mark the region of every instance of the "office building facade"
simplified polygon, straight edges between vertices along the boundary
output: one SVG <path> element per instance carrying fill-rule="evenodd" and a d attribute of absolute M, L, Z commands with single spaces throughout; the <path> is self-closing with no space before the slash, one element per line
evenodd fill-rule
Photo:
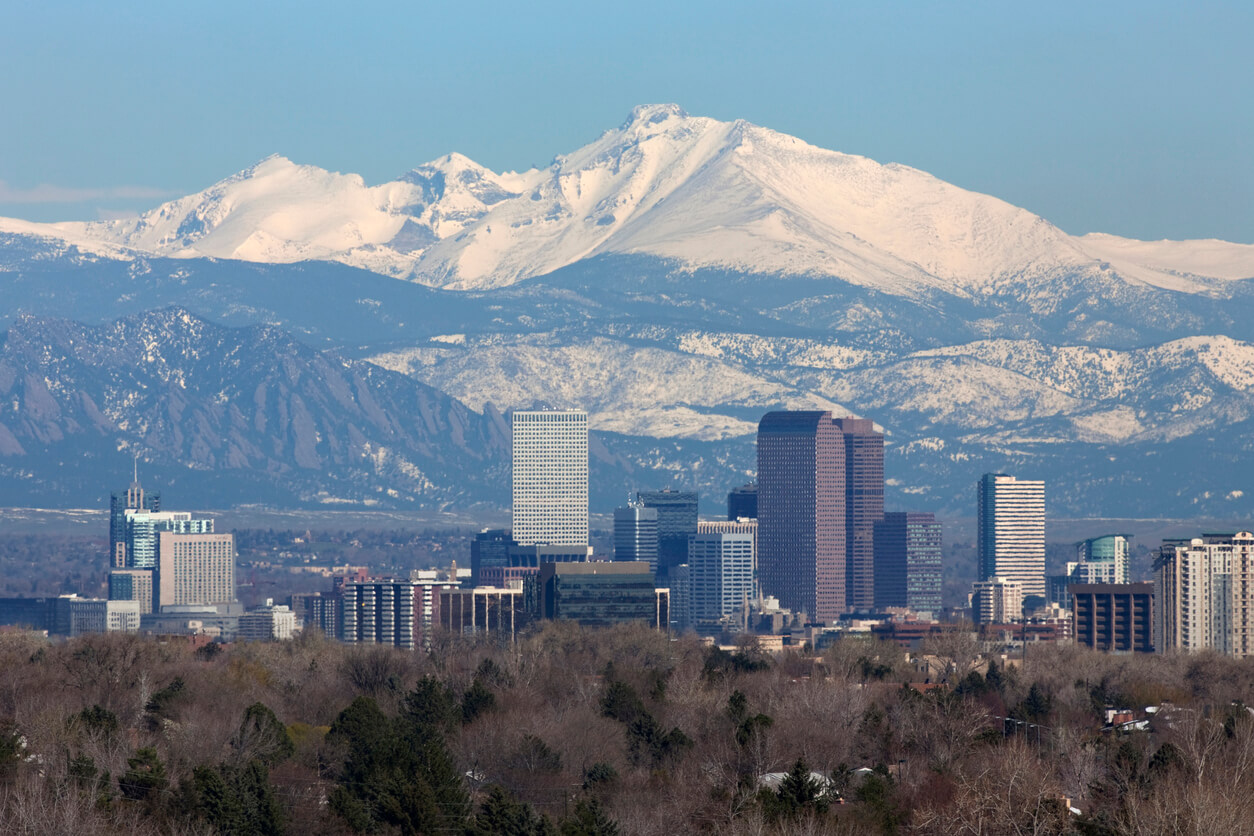
<path fill-rule="evenodd" d="M 1045 596 L 1044 482 L 1023 480 L 1004 474 L 984 474 L 978 485 L 978 526 L 977 543 L 980 578 L 984 580 L 997 577 L 1018 583 L 1024 596 Z"/>
<path fill-rule="evenodd" d="M 139 483 L 136 469 L 135 479 L 125 491 L 111 493 L 110 510 L 110 565 L 116 568 L 124 568 L 134 564 L 128 563 L 126 512 L 144 510 L 159 513 L 161 505 L 160 492 L 146 492 Z"/>
<path fill-rule="evenodd" d="M 471 589 L 446 589 L 439 592 L 439 600 L 437 626 L 454 633 L 474 635 L 488 633 L 513 641 L 519 630 L 530 622 L 524 606 L 524 594 L 522 588 L 497 588 L 481 586 Z"/>
<path fill-rule="evenodd" d="M 158 540 L 157 600 L 154 608 L 185 605 L 222 605 L 235 602 L 235 540 L 233 534 L 182 534 L 169 531 L 161 531 Z"/>
<path fill-rule="evenodd" d="M 700 630 L 718 629 L 721 623 L 735 612 L 744 610 L 753 594 L 753 535 L 749 533 L 708 532 L 689 535 L 686 607 L 689 620 Z"/>
<path fill-rule="evenodd" d="M 917 612 L 939 613 L 941 609 L 942 563 L 942 529 L 932 513 L 910 512 L 888 512 L 874 527 L 875 608 L 904 607 Z"/>
<path fill-rule="evenodd" d="M 1072 584 L 1130 584 L 1129 569 L 1129 535 L 1112 534 L 1083 541 L 1077 545 L 1077 561 L 1067 563 L 1067 575 Z"/>
<path fill-rule="evenodd" d="M 125 532 L 125 566 L 129 568 L 152 569 L 157 565 L 160 533 L 167 532 L 182 534 L 214 534 L 214 523 L 212 519 L 194 518 L 190 512 L 163 512 L 129 509 L 124 512 Z"/>
<path fill-rule="evenodd" d="M 639 561 L 647 563 L 654 574 L 658 572 L 659 553 L 658 512 L 656 508 L 647 507 L 640 503 L 633 503 L 627 506 L 615 509 L 613 518 L 614 550 L 614 560 L 618 562 L 630 562 Z"/>
<path fill-rule="evenodd" d="M 874 525 L 884 517 L 884 438 L 882 433 L 876 432 L 872 420 L 847 417 L 833 420 L 844 442 L 845 478 L 846 607 L 851 610 L 869 610 L 875 606 L 874 581 Z"/>
<path fill-rule="evenodd" d="M 297 632 L 297 616 L 287 605 L 277 605 L 268 600 L 266 605 L 247 612 L 239 616 L 238 625 L 238 639 L 246 641 L 282 641 L 291 640 Z"/>
<path fill-rule="evenodd" d="M 631 622 L 643 622 L 660 629 L 669 629 L 669 595 L 655 586 L 653 576 L 645 563 L 600 562 L 592 563 L 544 564 L 537 574 L 528 579 L 524 591 L 527 610 L 534 618 L 574 620 L 584 626 L 598 627 Z"/>
<path fill-rule="evenodd" d="M 108 574 L 108 600 L 133 600 L 139 602 L 141 616 L 153 612 L 154 590 L 154 569 L 115 569 Z"/>
<path fill-rule="evenodd" d="M 586 545 L 588 541 L 588 421 L 586 412 L 575 410 L 553 411 L 516 411 L 512 417 L 512 536 L 520 544 Z"/>
<path fill-rule="evenodd" d="M 782 607 L 806 613 L 811 620 L 825 622 L 835 619 L 846 610 L 845 443 L 829 411 L 781 411 L 768 413 L 759 422 L 757 438 L 758 476 L 758 571 L 762 594 L 778 598 Z"/>
<path fill-rule="evenodd" d="M 471 552 L 472 586 L 478 586 L 483 583 L 481 575 L 485 569 L 490 572 L 495 569 L 510 566 L 509 556 L 511 547 L 518 545 L 509 531 L 501 529 L 484 529 L 471 542 Z"/>
<path fill-rule="evenodd" d="M 657 512 L 658 549 L 658 559 L 655 573 L 662 578 L 668 577 L 670 568 L 686 561 L 688 536 L 697 531 L 698 513 L 698 493 L 691 491 L 678 491 L 666 489 L 659 491 L 642 491 L 637 493 L 637 503 Z"/>
<path fill-rule="evenodd" d="M 419 603 L 418 584 L 413 580 L 388 580 L 351 581 L 340 588 L 341 606 L 341 641 L 352 644 L 380 644 L 412 650 L 419 646 L 421 631 L 418 622 L 420 608 Z"/>

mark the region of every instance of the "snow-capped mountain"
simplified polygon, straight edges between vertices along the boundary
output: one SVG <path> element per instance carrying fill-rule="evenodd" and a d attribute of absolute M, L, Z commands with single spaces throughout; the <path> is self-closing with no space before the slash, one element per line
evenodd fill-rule
<path fill-rule="evenodd" d="M 1051 509 L 1130 516 L 1254 513 L 1254 492 L 1242 465 L 1254 442 L 1254 246 L 1216 241 L 1141 242 L 1100 234 L 1070 236 L 1038 216 L 907 167 L 828 151 L 758 126 L 693 117 L 667 105 L 637 108 L 623 125 L 539 171 L 498 174 L 453 153 L 382 185 L 273 157 L 216 185 L 130 220 L 48 225 L 0 219 L 0 327 L 17 327 L 0 346 L 0 395 L 0 474 L 13 494 L 64 496 L 64 463 L 134 449 L 163 467 L 248 472 L 247 480 L 219 474 L 218 484 L 300 483 L 302 503 L 352 496 L 382 502 L 500 502 L 499 485 L 458 483 L 436 447 L 465 448 L 465 427 L 501 427 L 502 412 L 545 404 L 590 410 L 599 490 L 616 500 L 632 487 L 698 487 L 714 512 L 721 492 L 754 476 L 753 432 L 762 412 L 783 407 L 819 408 L 871 417 L 888 432 L 888 505 L 970 515 L 971 486 L 982 471 L 1000 470 L 1048 480 Z M 254 387 L 231 387 L 224 367 L 205 367 L 176 317 L 141 315 L 171 306 L 216 323 L 266 326 L 374 365 L 304 359 L 283 397 L 326 406 L 315 427 L 273 438 L 245 425 L 259 411 Z M 404 407 L 374 413 L 367 400 L 331 404 L 318 392 L 343 389 L 344 376 L 371 378 L 405 393 L 400 372 L 458 419 L 398 441 Z M 69 361 L 98 342 L 110 347 L 141 316 L 147 338 L 126 348 L 162 346 L 168 369 L 128 355 L 125 371 Z M 216 335 L 270 388 L 268 346 L 233 334 Z M 389 470 L 352 458 L 365 448 L 359 434 L 413 466 Z M 144 430 L 162 415 L 166 432 L 180 429 L 179 416 L 205 416 L 176 443 Z M 40 326 L 18 314 L 66 317 L 98 327 Z M 206 374 L 212 390 L 187 411 L 193 379 Z M 96 373 L 123 381 L 108 391 L 83 385 Z"/>
<path fill-rule="evenodd" d="M 386 183 L 370 187 L 357 175 L 334 173 L 274 156 L 197 194 L 175 200 L 134 219 L 45 225 L 0 221 L 0 231 L 46 235 L 104 253 L 129 252 L 183 258 L 208 256 L 266 263 L 331 260 L 434 286 L 471 290 L 505 286 L 603 254 L 640 254 L 663 258 L 688 268 L 711 267 L 747 273 L 838 277 L 850 283 L 904 296 L 931 290 L 976 297 L 1012 286 L 1023 288 L 1052 277 L 1113 274 L 1126 282 L 1191 292 L 1222 292 L 1227 281 L 1254 277 L 1254 247 L 1215 241 L 1142 242 L 1102 235 L 1070 236 L 1040 217 L 989 196 L 967 191 L 912 168 L 830 151 L 757 125 L 689 116 L 674 104 L 637 107 L 624 124 L 541 170 L 498 174 L 453 153 Z"/>

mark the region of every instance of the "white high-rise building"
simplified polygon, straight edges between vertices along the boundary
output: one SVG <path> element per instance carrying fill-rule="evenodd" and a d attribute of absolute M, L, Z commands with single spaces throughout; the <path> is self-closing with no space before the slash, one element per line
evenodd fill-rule
<path fill-rule="evenodd" d="M 973 585 L 972 602 L 973 621 L 977 624 L 1004 624 L 1023 619 L 1023 595 L 1021 584 L 998 577 L 993 577 L 982 581 L 978 581 Z"/>
<path fill-rule="evenodd" d="M 1229 534 L 1205 534 L 1197 539 L 1164 541 L 1154 567 L 1154 644 L 1157 652 L 1211 650 L 1237 657 L 1254 656 L 1254 533 L 1246 531 Z"/>
<path fill-rule="evenodd" d="M 980 580 L 988 580 L 995 577 L 1020 584 L 1023 596 L 1045 596 L 1045 537 L 1044 482 L 1023 480 L 1004 474 L 984 474 L 978 485 L 978 552 Z"/>
<path fill-rule="evenodd" d="M 583 545 L 588 544 L 588 421 L 586 412 L 578 410 L 515 411 L 512 418 L 512 536 L 518 544 Z"/>

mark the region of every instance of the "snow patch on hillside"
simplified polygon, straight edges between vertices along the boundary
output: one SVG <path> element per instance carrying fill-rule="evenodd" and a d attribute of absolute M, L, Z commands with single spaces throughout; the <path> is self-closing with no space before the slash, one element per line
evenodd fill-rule
<path fill-rule="evenodd" d="M 476 341 L 468 337 L 465 347 L 419 347 L 373 356 L 370 361 L 385 368 L 408 374 L 453 396 L 477 411 L 489 402 L 502 409 L 531 407 L 538 404 L 587 409 L 594 428 L 660 438 L 680 437 L 712 440 L 754 433 L 758 416 L 769 409 L 790 408 L 827 409 L 843 415 L 849 410 L 826 398 L 713 359 L 656 348 L 635 346 L 602 337 L 565 345 L 544 334 L 525 337 Z"/>

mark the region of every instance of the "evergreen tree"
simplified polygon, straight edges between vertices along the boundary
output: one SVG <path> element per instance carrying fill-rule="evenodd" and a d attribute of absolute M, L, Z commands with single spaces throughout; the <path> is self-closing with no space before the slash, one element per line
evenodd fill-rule
<path fill-rule="evenodd" d="M 586 798 L 578 801 L 571 816 L 562 821 L 560 832 L 561 836 L 617 836 L 620 832 L 618 825 L 606 812 L 600 802 L 592 798 Z"/>
<path fill-rule="evenodd" d="M 359 697 L 339 715 L 327 735 L 328 744 L 344 747 L 345 757 L 339 785 L 330 797 L 330 805 L 354 829 L 365 832 L 386 824 L 397 828 L 405 835 L 460 828 L 471 813 L 469 799 L 443 737 L 458 713 L 456 702 L 443 684 L 427 676 L 407 698 L 402 716 L 389 720 L 371 698 Z"/>
<path fill-rule="evenodd" d="M 245 762 L 258 759 L 268 766 L 274 766 L 291 757 L 295 751 L 295 747 L 285 727 L 270 708 L 258 701 L 247 708 L 238 730 L 231 742 L 238 759 Z"/>
<path fill-rule="evenodd" d="M 135 755 L 127 760 L 128 769 L 119 779 L 119 788 L 124 797 L 133 800 L 145 800 L 166 789 L 168 784 L 164 763 L 159 760 L 155 748 L 145 747 L 138 750 Z"/>
<path fill-rule="evenodd" d="M 494 785 L 489 790 L 486 798 L 481 803 L 469 832 L 473 836 L 548 836 L 555 833 L 552 823 L 545 817 L 536 815 L 529 805 L 514 798 L 510 793 L 499 786 Z"/>
<path fill-rule="evenodd" d="M 803 759 L 798 758 L 791 769 L 784 777 L 776 794 L 780 807 L 780 812 L 788 816 L 795 816 L 803 811 L 826 809 L 826 804 L 823 797 L 823 789 L 819 781 L 811 775 L 811 770 Z"/>

